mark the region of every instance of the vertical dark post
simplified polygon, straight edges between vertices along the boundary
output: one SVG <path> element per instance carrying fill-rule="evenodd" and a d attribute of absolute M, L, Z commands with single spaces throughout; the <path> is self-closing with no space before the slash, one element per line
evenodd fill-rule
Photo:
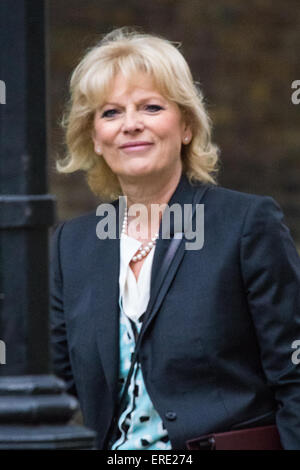
<path fill-rule="evenodd" d="M 54 220 L 55 206 L 53 197 L 47 193 L 45 77 L 46 60 L 45 47 L 45 0 L 1 0 L 0 5 L 0 212 L 0 448 L 92 448 L 94 433 L 80 426 L 71 426 L 67 424 L 77 407 L 77 400 L 64 392 L 64 382 L 49 374 L 48 335 L 48 231 Z"/>

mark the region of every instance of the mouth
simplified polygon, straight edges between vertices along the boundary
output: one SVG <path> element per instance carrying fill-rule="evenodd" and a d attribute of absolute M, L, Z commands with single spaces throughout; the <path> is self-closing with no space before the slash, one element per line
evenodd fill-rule
<path fill-rule="evenodd" d="M 121 149 L 125 151 L 138 151 L 147 149 L 153 145 L 151 142 L 143 141 L 134 141 L 132 142 L 128 142 L 120 146 L 120 150 Z"/>

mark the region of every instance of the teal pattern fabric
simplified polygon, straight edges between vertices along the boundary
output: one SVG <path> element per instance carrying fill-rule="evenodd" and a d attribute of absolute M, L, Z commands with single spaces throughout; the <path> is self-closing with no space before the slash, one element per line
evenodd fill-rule
<path fill-rule="evenodd" d="M 118 425 L 119 425 L 120 436 L 112 446 L 112 450 L 168 450 L 172 448 L 167 432 L 159 415 L 156 411 L 146 390 L 141 369 L 140 364 L 136 362 L 128 392 L 127 403 L 126 408 L 120 417 Z M 134 328 L 139 333 L 142 323 L 140 322 L 133 323 L 123 312 L 121 298 L 120 300 L 120 364 L 119 387 L 119 396 L 121 396 L 122 392 L 130 366 L 130 358 L 134 350 L 135 342 L 135 335 Z"/>

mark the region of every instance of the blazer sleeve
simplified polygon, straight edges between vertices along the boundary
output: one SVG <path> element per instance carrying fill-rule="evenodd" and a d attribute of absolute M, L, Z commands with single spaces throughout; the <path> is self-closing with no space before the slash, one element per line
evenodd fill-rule
<path fill-rule="evenodd" d="M 59 377 L 65 381 L 67 392 L 77 397 L 76 388 L 72 372 L 70 360 L 69 356 L 66 326 L 64 315 L 63 288 L 63 278 L 60 261 L 60 240 L 64 225 L 64 222 L 58 225 L 52 236 L 51 242 L 50 271 L 50 353 L 53 372 Z"/>
<path fill-rule="evenodd" d="M 294 350 L 292 345 L 295 340 L 300 340 L 300 259 L 288 228 L 284 222 L 284 217 L 279 205 L 270 197 L 257 197 L 250 205 L 243 226 L 243 233 L 241 239 L 241 267 L 250 310 L 256 330 L 260 351 L 262 364 L 268 384 L 273 390 L 279 406 L 276 419 L 282 443 L 285 449 L 300 449 L 300 364 L 295 364 L 292 358 Z"/>

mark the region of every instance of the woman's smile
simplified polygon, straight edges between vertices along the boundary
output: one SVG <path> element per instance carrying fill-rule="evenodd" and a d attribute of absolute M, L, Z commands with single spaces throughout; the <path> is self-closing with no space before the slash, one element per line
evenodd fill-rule
<path fill-rule="evenodd" d="M 128 153 L 135 152 L 133 153 L 139 152 L 143 152 L 148 150 L 152 148 L 153 144 L 152 142 L 142 141 L 130 141 L 132 142 L 127 142 L 119 147 L 126 153 Z"/>

